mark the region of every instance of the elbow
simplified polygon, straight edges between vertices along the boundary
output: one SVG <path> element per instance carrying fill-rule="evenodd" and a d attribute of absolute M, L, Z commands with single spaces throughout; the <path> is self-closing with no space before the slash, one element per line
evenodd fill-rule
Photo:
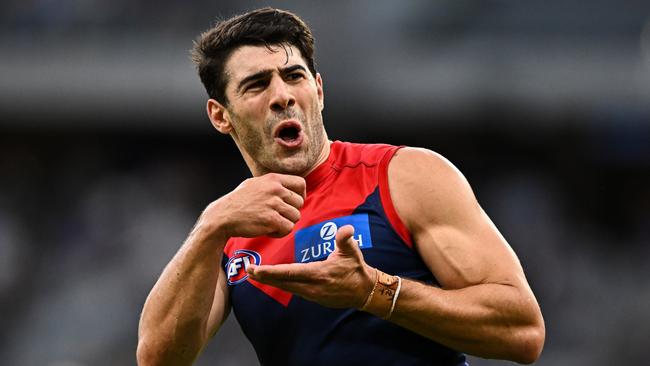
<path fill-rule="evenodd" d="M 538 360 L 542 352 L 545 340 L 545 328 L 543 322 L 539 324 L 530 326 L 523 330 L 519 337 L 517 351 L 513 356 L 512 361 L 522 364 L 531 364 Z"/>
<path fill-rule="evenodd" d="M 154 344 L 145 337 L 142 337 L 138 342 L 136 353 L 137 365 L 140 366 L 156 366 L 165 364 L 164 359 L 164 355 L 162 349 Z"/>
<path fill-rule="evenodd" d="M 138 366 L 158 366 L 171 365 L 176 366 L 187 365 L 191 365 L 198 355 L 201 349 L 200 342 L 173 342 L 167 339 L 161 337 L 145 336 L 141 336 L 138 342 L 136 353 L 136 357 Z"/>
<path fill-rule="evenodd" d="M 147 366 L 159 364 L 156 360 L 156 353 L 148 343 L 141 339 L 140 339 L 138 343 L 136 352 L 137 366 Z"/>
<path fill-rule="evenodd" d="M 170 356 L 169 351 L 170 347 L 155 341 L 150 338 L 144 337 L 139 339 L 136 352 L 137 366 L 158 366 L 176 364 L 178 363 L 170 363 Z"/>

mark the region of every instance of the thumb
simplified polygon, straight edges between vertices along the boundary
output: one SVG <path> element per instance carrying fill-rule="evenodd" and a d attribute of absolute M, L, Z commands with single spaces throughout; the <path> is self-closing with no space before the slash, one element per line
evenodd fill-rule
<path fill-rule="evenodd" d="M 354 227 L 351 225 L 345 225 L 338 229 L 336 236 L 336 247 L 341 253 L 346 254 L 356 253 L 359 249 L 356 240 L 353 239 L 354 231 Z"/>

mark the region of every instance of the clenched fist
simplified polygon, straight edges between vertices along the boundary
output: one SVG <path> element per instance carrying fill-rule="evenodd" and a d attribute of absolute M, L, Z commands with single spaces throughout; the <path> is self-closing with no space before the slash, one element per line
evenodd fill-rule
<path fill-rule="evenodd" d="M 208 205 L 197 222 L 197 226 L 208 228 L 213 236 L 226 240 L 231 237 L 253 237 L 262 236 L 281 237 L 289 234 L 300 217 L 299 209 L 303 206 L 306 195 L 306 184 L 304 178 L 292 175 L 270 173 L 265 175 L 246 179 L 236 189 Z"/>

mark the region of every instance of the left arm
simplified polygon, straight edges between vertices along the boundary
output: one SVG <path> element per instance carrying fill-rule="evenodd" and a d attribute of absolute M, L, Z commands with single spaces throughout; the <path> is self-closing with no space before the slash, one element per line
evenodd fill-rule
<path fill-rule="evenodd" d="M 522 363 L 532 363 L 539 357 L 545 338 L 544 324 L 538 304 L 528 284 L 516 255 L 478 204 L 469 185 L 460 172 L 441 156 L 425 150 L 408 148 L 398 151 L 389 165 L 389 181 L 390 191 L 396 210 L 414 237 L 417 251 L 440 284 L 439 288 L 403 278 L 401 289 L 390 321 L 453 349 L 482 357 L 506 359 Z M 329 307 L 362 307 L 376 280 L 374 270 L 364 262 L 361 252 L 352 238 L 352 227 L 342 227 L 337 235 L 335 251 L 325 261 L 306 264 L 288 264 L 271 266 L 249 267 L 249 273 L 253 279 L 273 285 Z M 386 315 L 384 311 L 374 315 Z"/>
<path fill-rule="evenodd" d="M 391 195 L 396 209 L 414 237 L 416 249 L 440 284 L 439 288 L 408 280 L 404 281 L 391 321 L 456 350 L 487 358 L 506 359 L 522 363 L 532 363 L 538 358 L 543 346 L 545 335 L 544 322 L 537 302 L 528 284 L 516 255 L 477 202 L 468 183 L 459 171 L 440 155 L 421 149 L 403 149 L 398 152 L 389 166 L 389 183 Z"/>

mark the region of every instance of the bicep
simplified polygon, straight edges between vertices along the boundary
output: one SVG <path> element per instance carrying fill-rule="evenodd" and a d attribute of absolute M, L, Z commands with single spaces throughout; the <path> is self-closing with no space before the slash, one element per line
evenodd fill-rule
<path fill-rule="evenodd" d="M 497 283 L 511 285 L 522 285 L 523 273 L 518 260 L 505 240 L 484 213 L 475 213 L 476 217 L 468 219 L 462 223 L 434 224 L 422 228 L 414 236 L 418 253 L 438 280 L 443 288 L 454 289 L 485 283 Z"/>
<path fill-rule="evenodd" d="M 214 336 L 221 326 L 229 314 L 230 310 L 230 304 L 228 287 L 224 270 L 220 265 L 218 270 L 220 271 L 209 316 L 207 324 L 207 329 L 208 339 Z"/>
<path fill-rule="evenodd" d="M 416 250 L 443 288 L 451 289 L 460 288 L 483 283 L 500 283 L 519 287 L 525 281 L 519 261 L 506 241 L 479 205 L 468 183 L 461 173 L 449 162 L 438 154 L 419 149 L 403 149 L 394 158 L 389 167 L 389 186 L 396 210 L 413 235 Z"/>

